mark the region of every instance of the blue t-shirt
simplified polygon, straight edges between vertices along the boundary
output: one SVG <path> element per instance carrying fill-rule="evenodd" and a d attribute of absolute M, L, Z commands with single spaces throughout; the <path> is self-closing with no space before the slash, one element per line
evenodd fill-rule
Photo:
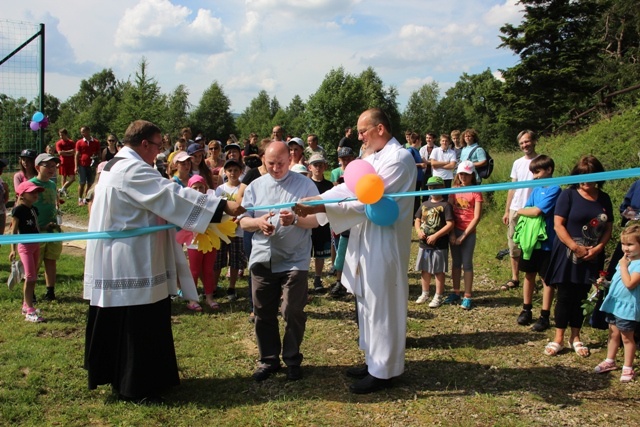
<path fill-rule="evenodd" d="M 609 291 L 601 307 L 601 311 L 612 314 L 621 319 L 640 322 L 640 285 L 631 291 L 623 284 L 620 271 L 620 265 L 618 265 L 612 280 Z M 628 269 L 629 273 L 640 273 L 640 260 L 635 260 L 630 262 Z"/>
<path fill-rule="evenodd" d="M 417 163 L 415 164 L 422 163 L 422 158 L 420 154 L 419 150 L 413 147 L 408 147 L 408 149 L 412 155 L 414 160 Z M 417 182 L 423 182 L 424 178 L 424 170 L 422 167 L 418 168 L 417 169 Z"/>
<path fill-rule="evenodd" d="M 561 192 L 561 188 L 558 186 L 551 186 L 549 187 L 537 187 L 533 189 L 525 205 L 527 207 L 536 207 L 540 209 L 544 215 L 547 235 L 548 236 L 547 240 L 541 242 L 541 249 L 545 251 L 550 251 L 553 245 L 556 235 L 554 228 L 554 210 L 558 197 Z"/>

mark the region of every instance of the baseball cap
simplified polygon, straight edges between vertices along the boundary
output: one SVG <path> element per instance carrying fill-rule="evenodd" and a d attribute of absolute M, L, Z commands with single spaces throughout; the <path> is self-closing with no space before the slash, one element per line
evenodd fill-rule
<path fill-rule="evenodd" d="M 290 170 L 293 172 L 299 173 L 302 174 L 306 174 L 308 173 L 308 169 L 303 165 L 301 164 L 297 164 L 290 168 Z"/>
<path fill-rule="evenodd" d="M 191 158 L 191 157 L 188 153 L 184 151 L 179 151 L 181 152 L 177 152 L 173 157 L 172 161 L 174 164 L 178 162 L 182 162 L 186 160 Z"/>
<path fill-rule="evenodd" d="M 304 149 L 304 143 L 301 138 L 295 137 L 293 138 L 291 138 L 288 142 L 287 141 L 288 145 L 295 144 L 299 145 L 300 147 Z"/>
<path fill-rule="evenodd" d="M 475 172 L 475 168 L 472 162 L 468 160 L 465 160 L 460 163 L 457 168 L 457 173 L 474 174 Z"/>
<path fill-rule="evenodd" d="M 338 158 L 349 157 L 353 157 L 355 156 L 353 150 L 349 147 L 341 147 L 338 151 Z"/>
<path fill-rule="evenodd" d="M 37 186 L 36 184 L 28 180 L 27 180 L 18 185 L 16 192 L 19 196 L 25 193 L 38 192 L 42 192 L 45 190 L 44 187 Z"/>
<path fill-rule="evenodd" d="M 233 143 L 229 144 L 228 144 L 224 147 L 224 151 L 225 153 L 232 149 L 235 149 L 241 152 L 242 150 L 240 146 L 240 145 Z"/>
<path fill-rule="evenodd" d="M 31 158 L 34 159 L 37 157 L 37 153 L 35 150 L 29 149 L 25 149 L 23 150 L 22 150 L 19 157 Z"/>
<path fill-rule="evenodd" d="M 441 177 L 435 176 L 433 176 L 429 178 L 427 182 L 427 186 L 444 186 L 444 181 Z"/>
<path fill-rule="evenodd" d="M 1 158 L 0 159 L 0 168 L 3 168 L 7 166 L 8 164 L 8 160 Z"/>
<path fill-rule="evenodd" d="M 204 148 L 199 144 L 192 144 L 188 146 L 187 150 L 187 154 L 190 156 L 191 156 L 198 152 L 203 152 L 204 150 Z"/>
<path fill-rule="evenodd" d="M 35 165 L 39 165 L 42 163 L 53 160 L 57 163 L 61 162 L 60 161 L 58 157 L 55 157 L 47 153 L 41 153 L 36 157 L 35 161 Z"/>
<path fill-rule="evenodd" d="M 201 183 L 206 185 L 206 180 L 200 175 L 193 175 L 188 181 L 187 186 L 190 187 L 194 184 L 197 183 Z"/>
<path fill-rule="evenodd" d="M 225 169 L 230 166 L 236 166 L 240 168 L 242 171 L 243 167 L 242 164 L 238 161 L 234 159 L 228 159 L 224 164 L 223 169 Z"/>
<path fill-rule="evenodd" d="M 318 153 L 311 155 L 308 162 L 309 164 L 320 163 L 327 163 L 326 160 L 322 154 Z"/>

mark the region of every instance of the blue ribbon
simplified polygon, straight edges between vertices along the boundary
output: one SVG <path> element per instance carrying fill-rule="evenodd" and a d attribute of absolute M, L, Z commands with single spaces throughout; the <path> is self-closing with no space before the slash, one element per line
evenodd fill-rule
<path fill-rule="evenodd" d="M 388 194 L 384 196 L 396 198 L 405 197 L 413 197 L 427 195 L 450 194 L 470 192 L 486 192 L 516 189 L 577 184 L 584 182 L 595 182 L 640 177 L 640 168 L 630 169 L 543 179 L 536 180 L 487 184 L 472 186 L 420 191 L 416 191 Z M 170 224 L 119 231 L 87 232 L 30 234 L 0 235 L 0 244 L 33 243 L 78 240 L 107 239 L 113 239 L 134 237 L 169 229 L 177 226 Z M 296 205 L 295 201 L 272 205 L 247 207 L 247 210 L 270 210 L 290 208 Z M 316 205 L 355 201 L 357 197 L 350 197 L 345 199 L 315 200 L 303 202 L 307 205 Z"/>

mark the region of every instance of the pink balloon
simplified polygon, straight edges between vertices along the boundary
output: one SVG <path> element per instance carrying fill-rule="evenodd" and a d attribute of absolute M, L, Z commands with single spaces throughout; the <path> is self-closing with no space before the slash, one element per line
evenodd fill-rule
<path fill-rule="evenodd" d="M 33 131 L 38 131 L 40 128 L 40 123 L 35 121 L 31 121 L 30 124 L 30 129 Z"/>
<path fill-rule="evenodd" d="M 45 129 L 49 124 L 49 119 L 50 118 L 46 117 L 39 123 L 41 129 Z"/>
<path fill-rule="evenodd" d="M 348 164 L 345 170 L 344 175 L 344 179 L 345 183 L 350 190 L 355 193 L 355 189 L 356 185 L 362 176 L 369 174 L 376 174 L 374 167 L 369 163 L 364 160 L 360 159 L 356 159 Z"/>

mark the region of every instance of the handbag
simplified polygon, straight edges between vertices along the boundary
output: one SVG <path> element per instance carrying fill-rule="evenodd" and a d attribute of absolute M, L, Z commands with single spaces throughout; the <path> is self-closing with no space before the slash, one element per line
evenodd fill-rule
<path fill-rule="evenodd" d="M 13 290 L 14 286 L 20 283 L 24 274 L 24 268 L 20 260 L 18 259 L 11 263 L 10 273 L 7 281 L 7 285 L 9 290 Z"/>

